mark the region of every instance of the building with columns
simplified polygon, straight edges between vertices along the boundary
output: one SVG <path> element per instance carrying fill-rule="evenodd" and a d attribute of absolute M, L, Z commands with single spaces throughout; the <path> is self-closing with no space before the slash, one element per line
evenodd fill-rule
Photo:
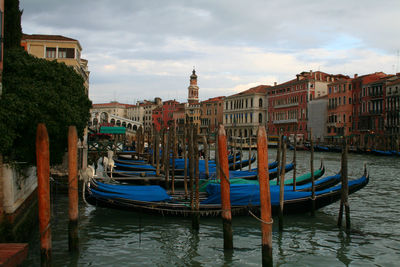
<path fill-rule="evenodd" d="M 267 89 L 271 86 L 265 85 L 261 85 L 242 92 L 229 96 L 224 99 L 223 109 L 223 121 L 226 131 L 229 136 L 240 137 L 248 137 L 256 135 L 256 132 L 259 125 L 266 125 L 267 121 L 267 104 L 266 97 Z"/>

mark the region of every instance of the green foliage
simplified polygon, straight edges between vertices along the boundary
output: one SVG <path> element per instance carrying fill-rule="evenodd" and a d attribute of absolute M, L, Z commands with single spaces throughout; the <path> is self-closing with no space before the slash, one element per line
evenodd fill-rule
<path fill-rule="evenodd" d="M 51 163 L 60 163 L 67 147 L 68 127 L 74 124 L 77 128 L 78 136 L 82 136 L 90 116 L 89 110 L 92 104 L 85 93 L 82 77 L 70 67 L 64 64 L 37 58 L 29 55 L 24 51 L 18 48 L 5 50 L 3 80 L 3 94 L 0 100 L 0 145 L 0 151 L 7 161 L 19 161 L 35 163 L 35 146 L 37 123 L 45 123 L 49 134 Z"/>
<path fill-rule="evenodd" d="M 4 14 L 5 12 L 4 21 L 4 27 L 5 31 L 4 36 L 4 46 L 5 50 L 11 48 L 15 48 L 20 47 L 22 35 L 21 20 L 22 12 L 19 8 L 19 0 L 6 0 L 4 4 Z"/>

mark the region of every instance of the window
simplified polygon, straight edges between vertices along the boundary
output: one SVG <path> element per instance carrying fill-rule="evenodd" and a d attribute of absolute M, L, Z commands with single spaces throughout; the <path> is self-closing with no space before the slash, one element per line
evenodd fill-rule
<path fill-rule="evenodd" d="M 261 97 L 259 100 L 259 107 L 262 107 L 263 105 L 263 101 Z"/>
<path fill-rule="evenodd" d="M 54 47 L 46 47 L 46 58 L 56 58 L 56 48 Z"/>
<path fill-rule="evenodd" d="M 66 48 L 59 48 L 58 51 L 58 58 L 66 58 L 67 50 Z"/>
<path fill-rule="evenodd" d="M 259 113 L 259 123 L 262 123 L 262 115 L 263 114 Z"/>

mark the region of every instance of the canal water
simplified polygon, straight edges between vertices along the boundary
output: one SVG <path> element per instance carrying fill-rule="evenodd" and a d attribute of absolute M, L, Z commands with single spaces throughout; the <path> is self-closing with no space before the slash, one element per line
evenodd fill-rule
<path fill-rule="evenodd" d="M 222 222 L 220 218 L 201 218 L 199 233 L 191 230 L 191 219 L 183 218 L 155 216 L 91 206 L 81 202 L 79 224 L 80 253 L 72 255 L 68 252 L 68 198 L 66 193 L 57 192 L 57 188 L 53 184 L 54 197 L 52 201 L 52 246 L 53 266 L 261 266 L 261 234 L 259 221 L 250 216 L 234 217 L 232 222 L 234 249 L 232 253 L 223 253 Z M 313 218 L 308 214 L 284 216 L 284 232 L 278 232 L 277 217 L 273 226 L 273 258 L 275 266 L 400 266 L 400 158 L 384 157 L 365 155 L 349 154 L 349 178 L 358 178 L 362 176 L 364 162 L 368 166 L 370 181 L 366 187 L 350 196 L 351 224 L 352 231 L 349 235 L 336 227 L 339 208 L 338 202 L 319 210 Z M 340 153 L 315 152 L 314 169 L 318 168 L 322 157 L 327 170 L 325 175 L 331 175 L 340 171 Z M 24 266 L 40 266 L 39 232 L 35 230 L 31 236 L 29 256 Z M 297 155 L 298 174 L 308 172 L 310 167 L 310 153 L 298 150 Z M 276 150 L 270 149 L 270 163 L 276 157 Z M 288 151 L 288 162 L 292 157 L 292 152 Z M 292 171 L 286 177 L 292 177 Z"/>

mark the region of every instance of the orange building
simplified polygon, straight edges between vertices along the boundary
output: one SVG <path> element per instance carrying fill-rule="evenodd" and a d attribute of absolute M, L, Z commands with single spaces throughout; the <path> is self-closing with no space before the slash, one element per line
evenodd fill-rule
<path fill-rule="evenodd" d="M 352 103 L 353 105 L 352 96 L 352 79 L 348 77 L 344 77 L 332 83 L 328 84 L 328 100 L 327 131 L 328 139 L 332 139 L 336 136 L 348 136 L 352 131 Z"/>
<path fill-rule="evenodd" d="M 220 96 L 218 97 L 210 98 L 210 99 L 203 101 L 200 103 L 201 107 L 201 114 L 200 118 L 201 122 L 200 127 L 200 133 L 205 134 L 211 133 L 215 131 L 217 129 L 218 125 L 223 123 L 223 105 L 225 97 L 224 96 Z"/>

